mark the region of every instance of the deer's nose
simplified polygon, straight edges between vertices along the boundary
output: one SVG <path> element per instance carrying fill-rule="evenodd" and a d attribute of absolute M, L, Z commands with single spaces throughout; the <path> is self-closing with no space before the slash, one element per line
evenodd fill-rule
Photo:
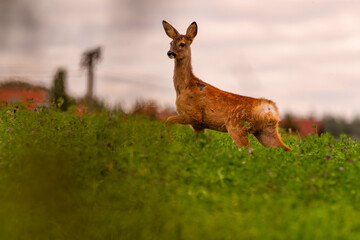
<path fill-rule="evenodd" d="M 176 56 L 176 54 L 174 52 L 170 51 L 168 51 L 167 54 L 169 58 L 175 58 Z"/>

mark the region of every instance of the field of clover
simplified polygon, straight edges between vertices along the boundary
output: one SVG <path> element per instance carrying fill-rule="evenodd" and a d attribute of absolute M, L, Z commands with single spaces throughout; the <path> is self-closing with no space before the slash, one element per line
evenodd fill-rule
<path fill-rule="evenodd" d="M 0 239 L 194 239 L 360 239 L 360 223 L 357 219 L 360 214 L 360 146 L 358 141 L 344 134 L 337 139 L 328 134 L 301 137 L 283 134 L 283 140 L 294 151 L 286 152 L 280 149 L 265 148 L 252 137 L 250 147 L 238 149 L 227 134 L 210 131 L 195 137 L 190 128 L 151 120 L 142 116 L 129 116 L 124 113 L 106 110 L 80 116 L 71 111 L 63 112 L 50 108 L 36 108 L 31 111 L 22 106 L 5 106 L 0 108 Z"/>

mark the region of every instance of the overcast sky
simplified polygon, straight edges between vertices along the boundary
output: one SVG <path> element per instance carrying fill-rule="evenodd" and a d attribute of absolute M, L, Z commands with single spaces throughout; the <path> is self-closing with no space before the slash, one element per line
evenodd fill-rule
<path fill-rule="evenodd" d="M 166 56 L 170 40 L 165 34 L 161 22 L 166 20 L 184 34 L 191 21 L 196 21 L 199 27 L 197 36 L 192 45 L 192 63 L 195 76 L 221 89 L 248 96 L 268 98 L 276 102 L 282 114 L 289 112 L 304 116 L 309 115 L 335 114 L 349 118 L 360 115 L 360 1 L 332 0 L 253 0 L 249 1 L 227 0 L 218 1 L 206 0 L 193 1 L 189 0 L 174 1 L 160 0 L 51 0 L 0 0 L 0 81 L 11 76 L 27 77 L 32 82 L 50 86 L 57 67 L 65 67 L 68 71 L 68 91 L 76 96 L 84 96 L 86 88 L 86 74 L 79 67 L 81 53 L 85 50 L 100 45 L 104 49 L 103 59 L 96 68 L 96 95 L 112 104 L 119 102 L 129 106 L 139 99 L 154 99 L 164 106 L 174 106 L 175 94 L 172 83 L 173 61 Z"/>

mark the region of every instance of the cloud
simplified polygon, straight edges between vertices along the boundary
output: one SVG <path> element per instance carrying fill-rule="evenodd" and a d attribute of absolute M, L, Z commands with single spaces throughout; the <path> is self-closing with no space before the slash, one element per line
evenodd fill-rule
<path fill-rule="evenodd" d="M 21 0 L 16 1 L 29 8 L 29 22 L 36 26 L 34 34 L 26 28 L 25 18 L 16 21 L 8 14 L 0 15 L 0 20 L 18 24 L 15 31 L 19 39 L 9 45 L 9 39 L 0 41 L 0 48 L 4 50 L 0 60 L 1 76 L 21 73 L 28 76 L 41 77 L 42 81 L 50 84 L 53 73 L 59 65 L 69 69 L 69 88 L 79 96 L 85 92 L 86 75 L 78 70 L 81 52 L 90 47 L 100 45 L 104 46 L 104 58 L 97 68 L 96 94 L 114 102 L 127 100 L 129 102 L 141 98 L 153 98 L 162 103 L 174 103 L 175 95 L 172 82 L 173 62 L 166 57 L 170 40 L 165 34 L 160 23 L 163 19 L 167 20 L 183 34 L 192 21 L 198 21 L 199 32 L 192 46 L 192 57 L 194 73 L 201 79 L 221 89 L 254 97 L 265 97 L 275 100 L 283 113 L 285 109 L 295 109 L 297 113 L 305 114 L 315 108 L 320 112 L 330 111 L 347 114 L 360 111 L 354 102 L 359 100 L 358 94 L 360 74 L 358 67 L 360 60 L 360 35 L 357 25 L 360 21 L 360 3 L 355 1 L 325 0 L 310 0 L 238 1 L 234 0 L 214 1 L 202 0 L 198 1 L 182 0 L 171 1 L 123 0 L 118 1 L 84 0 L 73 1 L 67 0 L 55 0 L 50 4 L 45 0 L 38 0 L 28 4 Z M 28 8 L 18 7 L 14 10 L 18 15 Z M 8 9 L 13 3 L 9 0 L 5 0 Z M 37 46 L 28 51 L 29 47 L 36 42 Z M 11 30 L 12 38 L 16 34 Z M 40 69 L 37 73 L 34 69 Z"/>
<path fill-rule="evenodd" d="M 0 49 L 3 51 L 10 49 L 13 51 L 17 51 L 30 52 L 34 47 L 38 46 L 39 42 L 39 26 L 40 22 L 37 16 L 37 10 L 35 5 L 28 1 L 24 0 L 2 0 L 0 3 Z"/>

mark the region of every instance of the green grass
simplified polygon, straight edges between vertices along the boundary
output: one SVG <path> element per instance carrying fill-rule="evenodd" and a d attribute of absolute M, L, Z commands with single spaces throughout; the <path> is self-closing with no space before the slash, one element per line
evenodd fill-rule
<path fill-rule="evenodd" d="M 345 135 L 336 140 L 328 134 L 303 138 L 284 136 L 284 142 L 292 148 L 292 152 L 266 148 L 252 138 L 250 148 L 237 149 L 227 134 L 209 131 L 196 138 L 189 127 L 151 121 L 143 117 L 131 117 L 120 113 L 103 111 L 97 114 L 77 116 L 70 112 L 62 113 L 46 108 L 32 112 L 12 107 L 3 107 L 0 111 L 0 239 L 152 239 L 157 240 L 186 239 L 360 239 L 360 156 L 359 142 Z"/>

